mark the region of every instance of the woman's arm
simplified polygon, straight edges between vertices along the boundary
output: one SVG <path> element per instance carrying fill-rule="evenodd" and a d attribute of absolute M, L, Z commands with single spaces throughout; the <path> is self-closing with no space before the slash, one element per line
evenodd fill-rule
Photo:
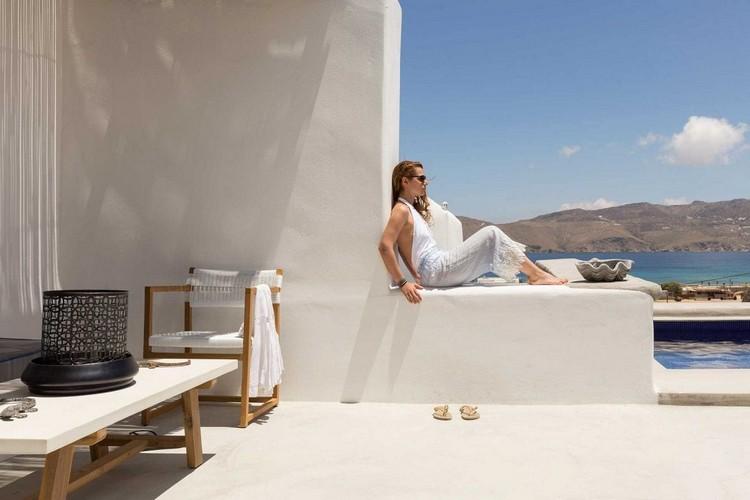
<path fill-rule="evenodd" d="M 407 222 L 409 211 L 407 207 L 397 204 L 392 211 L 378 247 L 381 257 L 387 270 L 394 282 L 400 283 L 406 279 L 401 272 L 396 255 L 395 248 L 398 237 Z M 419 284 L 407 282 L 399 288 L 410 303 L 417 303 L 421 301 L 421 297 L 417 290 L 422 288 Z"/>
<path fill-rule="evenodd" d="M 421 277 L 418 273 L 406 259 L 404 259 L 404 263 L 410 273 L 414 279 L 416 283 L 421 285 Z"/>

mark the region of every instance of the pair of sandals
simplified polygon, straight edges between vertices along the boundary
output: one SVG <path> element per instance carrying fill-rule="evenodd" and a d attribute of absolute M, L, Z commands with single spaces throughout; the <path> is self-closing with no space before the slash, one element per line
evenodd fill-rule
<path fill-rule="evenodd" d="M 463 405 L 459 409 L 462 420 L 475 420 L 480 417 L 477 406 Z M 435 407 L 434 406 L 433 418 L 440 420 L 452 420 L 452 415 L 449 411 L 448 405 L 440 405 Z"/>

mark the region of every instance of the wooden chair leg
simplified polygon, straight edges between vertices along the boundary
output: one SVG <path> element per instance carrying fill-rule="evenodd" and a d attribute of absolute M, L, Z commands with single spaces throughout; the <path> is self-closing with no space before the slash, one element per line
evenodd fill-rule
<path fill-rule="evenodd" d="M 71 444 L 46 455 L 41 488 L 39 495 L 39 499 L 46 500 L 57 500 L 66 498 L 70 476 L 75 446 Z"/>
<path fill-rule="evenodd" d="M 240 427 L 245 428 L 250 422 L 249 394 L 250 376 L 250 361 L 252 354 L 252 346 L 253 324 L 254 318 L 253 311 L 256 293 L 255 287 L 246 291 L 245 298 L 244 320 L 243 347 L 241 363 L 242 377 L 240 404 Z"/>
<path fill-rule="evenodd" d="M 239 426 L 243 428 L 249 424 L 249 404 L 250 406 L 249 397 L 249 370 L 248 363 L 244 361 L 245 356 L 243 354 L 243 360 L 241 364 L 241 369 L 243 370 L 242 377 L 240 401 L 240 422 Z"/>

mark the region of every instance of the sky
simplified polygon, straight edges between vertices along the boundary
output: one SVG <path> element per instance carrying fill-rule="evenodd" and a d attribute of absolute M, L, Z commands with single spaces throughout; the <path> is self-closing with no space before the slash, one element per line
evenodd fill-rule
<path fill-rule="evenodd" d="M 400 158 L 422 161 L 431 183 L 428 192 L 436 202 L 448 201 L 451 212 L 495 222 L 509 222 L 569 208 L 599 208 L 637 202 L 674 204 L 750 198 L 750 1 L 598 1 L 402 0 Z"/>

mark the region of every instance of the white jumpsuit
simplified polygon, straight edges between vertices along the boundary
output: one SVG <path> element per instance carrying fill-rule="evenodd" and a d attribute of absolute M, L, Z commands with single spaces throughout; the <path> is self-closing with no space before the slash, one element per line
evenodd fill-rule
<path fill-rule="evenodd" d="M 403 198 L 398 199 L 410 209 L 414 223 L 412 250 L 412 262 L 420 275 L 422 286 L 454 286 L 469 282 L 489 272 L 510 281 L 515 278 L 525 257 L 524 252 L 525 246 L 513 240 L 495 226 L 488 226 L 481 229 L 455 248 L 449 251 L 439 249 L 426 222 L 413 205 Z"/>

